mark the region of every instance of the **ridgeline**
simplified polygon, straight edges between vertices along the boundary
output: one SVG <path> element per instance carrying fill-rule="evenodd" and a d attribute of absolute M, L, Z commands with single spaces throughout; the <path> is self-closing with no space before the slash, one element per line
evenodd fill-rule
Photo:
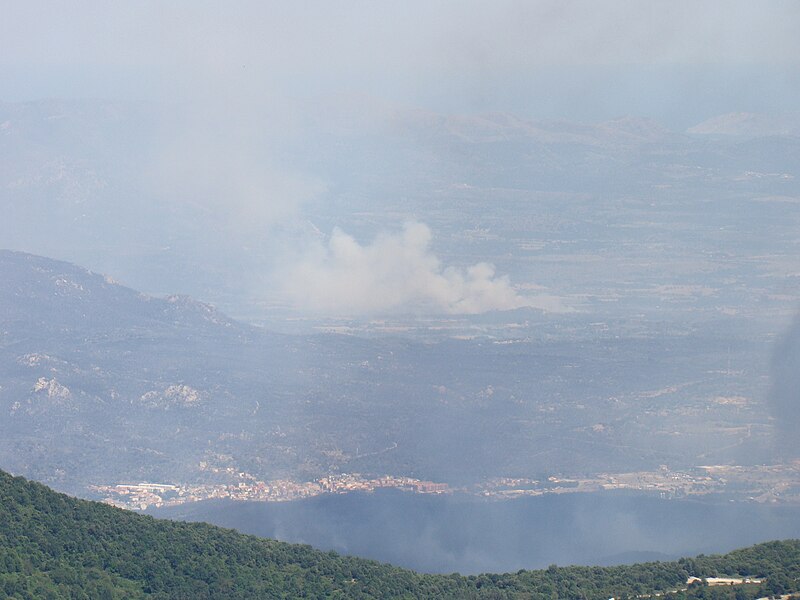
<path fill-rule="evenodd" d="M 44 486 L 0 471 L 0 598 L 31 599 L 189 599 L 319 598 L 596 599 L 645 597 L 666 592 L 669 598 L 727 598 L 739 600 L 792 593 L 800 590 L 800 540 L 769 542 L 721 555 L 612 567 L 550 567 L 544 570 L 472 576 L 420 574 L 373 561 L 322 552 L 306 546 L 263 539 L 204 524 L 164 521 L 57 493 Z M 710 587 L 701 582 L 686 586 L 688 577 L 708 578 L 718 576 L 751 577 L 764 581 L 748 584 Z"/>

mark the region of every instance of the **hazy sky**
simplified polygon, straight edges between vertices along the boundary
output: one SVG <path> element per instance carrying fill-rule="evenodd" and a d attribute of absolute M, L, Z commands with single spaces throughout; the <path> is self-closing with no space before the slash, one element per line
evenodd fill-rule
<path fill-rule="evenodd" d="M 201 255 L 240 257 L 248 253 L 282 267 L 285 294 L 306 308 L 336 312 L 422 309 L 443 312 L 478 312 L 529 305 L 565 311 L 554 298 L 523 296 L 505 274 L 476 257 L 452 264 L 438 253 L 435 230 L 424 213 L 367 234 L 350 229 L 345 215 L 317 237 L 306 232 L 279 237 L 275 227 L 303 227 L 303 207 L 326 198 L 330 180 L 315 170 L 313 157 L 305 166 L 286 163 L 284 149 L 292 144 L 305 144 L 302 155 L 314 156 L 314 136 L 336 119 L 336 110 L 363 117 L 371 106 L 382 120 L 387 106 L 453 112 L 506 111 L 527 118 L 556 118 L 595 121 L 629 115 L 652 117 L 679 131 L 722 113 L 797 110 L 800 99 L 800 1 L 562 1 L 319 2 L 89 1 L 0 1 L 0 102 L 51 98 L 95 98 L 151 101 L 168 108 L 133 171 L 139 202 L 185 216 L 190 229 L 201 222 L 219 232 L 216 244 L 185 234 Z M 177 237 L 167 228 L 159 247 L 169 249 Z M 128 148 L 123 144 L 113 164 L 126 164 Z M 63 256 L 105 269 L 84 256 L 67 253 Z M 154 227 L 141 226 L 149 240 Z"/>
<path fill-rule="evenodd" d="M 591 93 L 595 111 L 644 112 L 649 105 L 689 99 L 714 104 L 719 96 L 740 97 L 739 103 L 781 108 L 793 106 L 785 96 L 796 94 L 800 77 L 800 4 L 793 1 L 737 2 L 648 1 L 618 0 L 605 2 L 523 1 L 475 2 L 465 0 L 434 2 L 151 2 L 3 2 L 0 26 L 0 73 L 5 84 L 0 99 L 15 100 L 43 97 L 86 96 L 152 98 L 157 99 L 211 96 L 223 102 L 257 102 L 266 97 L 356 92 L 407 103 L 463 110 L 505 110 L 549 116 L 555 111 L 582 113 L 574 98 Z M 751 91 L 756 77 L 759 94 Z"/>

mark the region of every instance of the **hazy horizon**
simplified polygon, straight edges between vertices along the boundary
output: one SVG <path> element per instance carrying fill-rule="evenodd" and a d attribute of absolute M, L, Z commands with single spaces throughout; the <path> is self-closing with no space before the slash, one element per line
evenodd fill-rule
<path fill-rule="evenodd" d="M 208 107 L 253 110 L 259 105 L 351 94 L 369 95 L 383 102 L 446 112 L 511 112 L 530 119 L 554 118 L 593 121 L 633 114 L 663 120 L 671 126 L 686 127 L 723 112 L 777 112 L 796 109 L 800 79 L 799 11 L 793 2 L 659 2 L 642 3 L 620 0 L 602 3 L 511 0 L 488 5 L 478 2 L 405 3 L 401 8 L 384 2 L 358 6 L 341 2 L 314 2 L 291 6 L 279 3 L 244 2 L 224 9 L 210 2 L 139 2 L 120 8 L 93 1 L 61 6 L 38 2 L 18 3 L 0 28 L 0 72 L 5 82 L 0 99 L 18 101 L 45 98 L 95 98 L 199 103 Z"/>

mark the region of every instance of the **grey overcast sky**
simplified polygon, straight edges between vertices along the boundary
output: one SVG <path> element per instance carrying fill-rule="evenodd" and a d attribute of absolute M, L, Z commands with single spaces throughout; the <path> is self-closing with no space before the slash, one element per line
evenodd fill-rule
<path fill-rule="evenodd" d="M 796 1 L 538 1 L 342 2 L 338 1 L 280 2 L 134 1 L 130 2 L 3 0 L 0 24 L 0 100 L 21 100 L 48 97 L 100 97 L 178 100 L 206 95 L 257 101 L 276 95 L 323 95 L 343 92 L 365 94 L 394 101 L 446 109 L 509 110 L 549 113 L 556 107 L 569 112 L 569 99 L 592 93 L 598 103 L 614 106 L 620 96 L 629 99 L 617 110 L 634 112 L 661 97 L 667 87 L 716 88 L 697 92 L 711 103 L 722 92 L 752 97 L 754 87 L 770 97 L 764 108 L 786 109 L 799 86 L 800 57 L 800 4 Z M 541 90 L 549 90 L 549 104 Z"/>

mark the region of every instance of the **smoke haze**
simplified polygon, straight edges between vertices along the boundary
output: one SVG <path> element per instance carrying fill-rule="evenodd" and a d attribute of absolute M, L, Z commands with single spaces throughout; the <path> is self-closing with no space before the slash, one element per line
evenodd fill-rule
<path fill-rule="evenodd" d="M 271 99 L 323 96 L 344 91 L 355 91 L 395 101 L 442 110 L 508 110 L 530 117 L 606 118 L 632 112 L 657 117 L 689 110 L 697 123 L 724 98 L 737 104 L 729 110 L 791 109 L 800 79 L 798 67 L 800 14 L 794 2 L 636 2 L 625 0 L 597 3 L 507 0 L 493 3 L 456 2 L 353 5 L 345 2 L 312 2 L 294 5 L 272 2 L 239 2 L 235 10 L 223 10 L 209 2 L 138 2 L 121 9 L 93 0 L 60 5 L 44 2 L 19 3 L 0 26 L 0 70 L 7 85 L 0 93 L 6 101 L 39 97 L 120 97 L 161 101 L 165 99 L 256 107 Z"/>

